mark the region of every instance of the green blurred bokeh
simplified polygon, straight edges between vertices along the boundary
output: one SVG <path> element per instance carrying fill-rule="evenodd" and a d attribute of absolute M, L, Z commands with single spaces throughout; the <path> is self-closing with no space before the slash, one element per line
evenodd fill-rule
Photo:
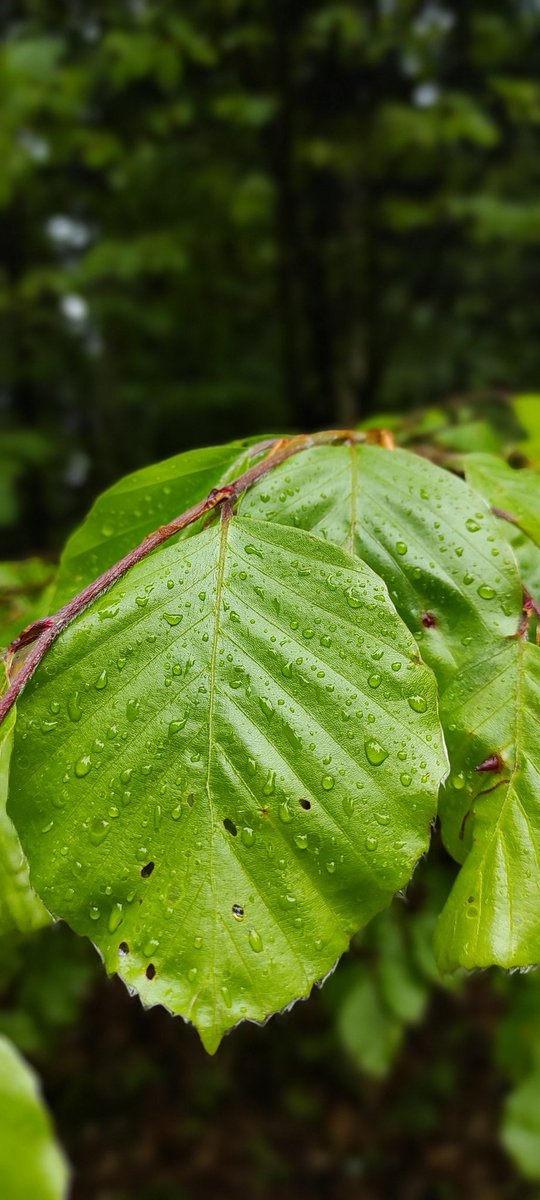
<path fill-rule="evenodd" d="M 540 276 L 540 7 L 535 1 L 366 0 L 362 2 L 199 0 L 3 0 L 0 57 L 0 515 L 5 537 L 4 557 L 56 548 L 99 490 L 128 470 L 190 446 L 263 431 L 353 424 L 375 411 L 443 401 L 455 392 L 496 394 L 536 388 L 540 375 L 537 305 Z"/>

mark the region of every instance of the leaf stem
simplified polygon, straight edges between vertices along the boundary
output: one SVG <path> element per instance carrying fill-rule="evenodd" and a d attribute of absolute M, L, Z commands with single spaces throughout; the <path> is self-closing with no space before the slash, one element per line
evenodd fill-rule
<path fill-rule="evenodd" d="M 0 699 L 0 725 L 16 702 L 24 687 L 62 631 L 94 601 L 104 594 L 135 565 L 142 561 L 168 540 L 222 505 L 228 508 L 246 491 L 263 477 L 294 455 L 317 446 L 345 443 L 351 445 L 367 442 L 391 449 L 393 444 L 386 430 L 371 430 L 367 433 L 348 430 L 337 430 L 277 439 L 252 448 L 252 453 L 260 453 L 261 449 L 269 450 L 264 458 L 229 484 L 212 489 L 207 497 L 167 524 L 161 526 L 51 616 L 37 620 L 25 629 L 3 653 L 9 671 L 14 666 L 13 674 L 8 688 Z M 17 652 L 31 646 L 22 663 L 14 662 Z"/>

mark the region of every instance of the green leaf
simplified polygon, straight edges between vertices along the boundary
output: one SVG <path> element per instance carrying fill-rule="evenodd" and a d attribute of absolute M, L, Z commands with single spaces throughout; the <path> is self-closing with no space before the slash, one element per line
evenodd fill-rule
<path fill-rule="evenodd" d="M 390 912 L 378 920 L 378 945 L 380 952 L 380 959 L 378 970 L 381 994 L 389 1011 L 405 1024 L 415 1023 L 422 1018 L 428 999 L 428 990 L 425 982 L 420 976 L 411 957 L 403 932 L 394 914 Z"/>
<path fill-rule="evenodd" d="M 169 522 L 206 496 L 225 476 L 238 475 L 246 466 L 249 448 L 258 438 L 214 447 L 189 451 L 129 475 L 99 496 L 84 522 L 69 539 L 62 555 L 51 603 L 55 610 L 60 607 L 142 541 L 148 533 Z"/>
<path fill-rule="evenodd" d="M 540 689 L 540 647 L 526 641 L 512 640 L 460 673 L 441 699 L 441 712 L 452 763 L 452 774 L 441 791 L 440 808 L 444 840 L 451 853 L 463 864 L 440 918 L 436 934 L 436 953 L 441 970 L 480 967 L 496 964 L 506 967 L 526 966 L 540 961 L 540 928 L 538 920 L 538 877 L 540 850 L 540 813 L 538 802 L 540 763 L 538 700 Z"/>
<path fill-rule="evenodd" d="M 540 473 L 533 469 L 514 469 L 502 460 L 490 454 L 472 454 L 464 457 L 462 461 L 468 482 L 486 499 L 491 506 L 508 513 L 509 519 L 538 545 L 540 545 Z"/>
<path fill-rule="evenodd" d="M 405 884 L 427 844 L 438 784 L 447 767 L 431 670 L 420 662 L 416 645 L 390 603 L 385 587 L 359 559 L 304 532 L 234 517 L 162 550 L 141 564 L 65 631 L 21 697 L 9 806 L 29 858 L 33 883 L 51 911 L 97 943 L 109 971 L 117 970 L 148 1004 L 159 1002 L 195 1022 L 207 1047 L 214 1051 L 223 1033 L 244 1017 L 259 1021 L 303 995 L 331 968 L 353 934 Z"/>
<path fill-rule="evenodd" d="M 499 524 L 502 534 L 510 544 L 517 562 L 521 579 L 526 590 L 536 601 L 540 603 L 540 548 L 516 526 L 505 520 L 500 519 Z"/>
<path fill-rule="evenodd" d="M 503 1145 L 517 1166 L 522 1175 L 528 1179 L 540 1180 L 540 1070 L 537 1070 L 523 1081 L 511 1094 L 506 1104 L 501 1131 L 501 1138 Z"/>
<path fill-rule="evenodd" d="M 28 933 L 50 923 L 49 915 L 31 887 L 29 882 L 28 865 L 15 829 L 6 811 L 9 779 L 9 770 L 16 716 L 13 709 L 0 727 L 0 938 L 15 933 Z"/>
<path fill-rule="evenodd" d="M 69 1173 L 65 1159 L 55 1141 L 50 1119 L 40 1094 L 37 1078 L 12 1045 L 4 1037 L 0 1037 L 0 1193 L 11 1200 L 63 1200 L 67 1195 Z"/>
<path fill-rule="evenodd" d="M 403 1039 L 404 1029 L 403 1022 L 384 1006 L 376 982 L 362 975 L 346 995 L 338 1013 L 337 1030 L 344 1047 L 356 1063 L 366 1074 L 382 1079 L 388 1074 Z"/>
<path fill-rule="evenodd" d="M 353 550 L 385 580 L 398 611 L 420 644 L 422 655 L 444 682 L 483 644 L 488 646 L 494 637 L 504 637 L 516 633 L 522 604 L 522 592 L 515 561 L 485 503 L 462 480 L 409 452 L 362 445 L 357 447 L 317 447 L 282 465 L 247 493 L 241 505 L 242 514 L 311 530 L 319 536 Z M 435 622 L 425 629 L 422 622 L 426 614 Z"/>

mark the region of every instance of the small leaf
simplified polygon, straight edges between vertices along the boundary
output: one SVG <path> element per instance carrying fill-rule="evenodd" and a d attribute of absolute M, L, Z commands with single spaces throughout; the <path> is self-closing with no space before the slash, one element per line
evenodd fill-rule
<path fill-rule="evenodd" d="M 364 974 L 348 991 L 338 1012 L 337 1030 L 344 1047 L 363 1072 L 376 1078 L 384 1078 L 391 1068 L 402 1041 L 405 1027 L 399 1017 L 385 1007 L 376 983 Z"/>
<path fill-rule="evenodd" d="M 540 689 L 540 646 L 515 639 L 460 673 L 444 694 L 441 705 L 453 770 L 440 795 L 440 810 L 444 840 L 453 856 L 464 863 L 440 918 L 436 934 L 436 953 L 441 970 L 480 967 L 496 964 L 506 967 L 526 966 L 540 961 L 539 889 L 538 880 L 540 854 L 540 813 L 538 802 L 540 767 L 538 700 Z M 492 771 L 479 770 L 480 766 L 495 757 L 501 761 Z"/>
<path fill-rule="evenodd" d="M 63 1155 L 55 1142 L 50 1120 L 39 1091 L 38 1082 L 34 1073 L 5 1038 L 0 1037 L 0 1193 L 8 1200 L 63 1200 L 67 1195 L 69 1171 Z"/>
<path fill-rule="evenodd" d="M 536 545 L 540 547 L 540 473 L 533 469 L 513 469 L 501 459 L 489 454 L 470 454 L 463 457 L 462 464 L 468 481 L 489 503 L 492 507 L 507 513 L 510 520 L 522 530 Z"/>
<path fill-rule="evenodd" d="M 97 944 L 110 971 L 117 971 L 150 1004 L 159 1002 L 195 1022 L 208 1049 L 215 1050 L 223 1033 L 244 1017 L 260 1021 L 304 994 L 329 971 L 353 934 L 405 884 L 428 841 L 438 784 L 446 769 L 433 674 L 419 660 L 417 646 L 390 603 L 384 586 L 360 560 L 303 532 L 234 517 L 160 551 L 141 564 L 66 630 L 21 697 L 9 806 L 29 858 L 33 883 L 51 910 Z M 103 623 L 103 604 L 117 614 Z"/>

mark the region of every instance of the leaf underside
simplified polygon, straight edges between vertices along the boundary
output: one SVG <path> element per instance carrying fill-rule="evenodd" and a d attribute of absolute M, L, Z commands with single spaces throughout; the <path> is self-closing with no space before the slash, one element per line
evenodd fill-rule
<path fill-rule="evenodd" d="M 260 1021 L 308 992 L 330 970 L 355 931 L 381 909 L 408 880 L 427 843 L 438 787 L 447 765 L 438 716 L 434 676 L 419 660 L 416 644 L 392 606 L 383 583 L 357 558 L 300 530 L 234 516 L 153 554 L 73 623 L 56 643 L 20 701 L 9 807 L 31 865 L 32 882 L 50 911 L 95 941 L 109 971 L 117 971 L 147 1004 L 159 1002 L 195 1023 L 208 1049 L 215 1050 L 223 1033 L 243 1018 Z"/>

